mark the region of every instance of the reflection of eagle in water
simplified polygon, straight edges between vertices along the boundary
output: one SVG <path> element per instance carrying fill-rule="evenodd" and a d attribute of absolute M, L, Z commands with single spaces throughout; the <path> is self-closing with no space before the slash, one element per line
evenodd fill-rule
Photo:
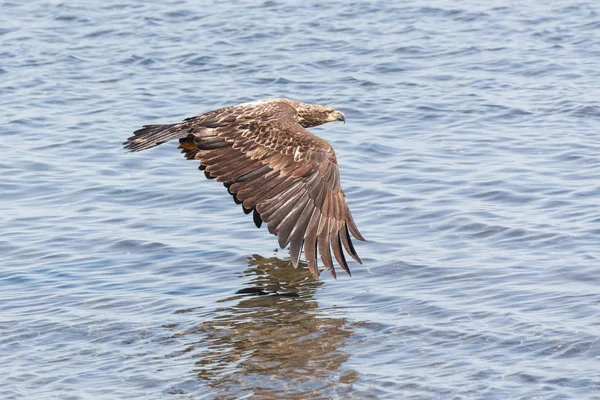
<path fill-rule="evenodd" d="M 344 114 L 330 107 L 303 103 L 288 99 L 274 98 L 254 101 L 220 109 L 187 119 L 180 123 L 167 125 L 149 125 L 137 131 L 124 144 L 126 149 L 133 151 L 145 150 L 174 139 L 179 139 L 180 146 L 187 159 L 201 160 L 200 168 L 208 178 L 215 178 L 226 186 L 236 202 L 242 204 L 245 213 L 253 212 L 254 222 L 258 228 L 265 221 L 270 233 L 277 235 L 281 249 L 290 244 L 290 255 L 293 265 L 297 267 L 302 246 L 311 272 L 318 278 L 317 250 L 326 268 L 335 276 L 330 249 L 343 269 L 350 274 L 341 246 L 358 262 L 362 263 L 351 242 L 350 233 L 359 240 L 364 240 L 353 221 L 340 184 L 339 170 L 333 148 L 326 141 L 304 129 L 333 121 L 345 121 Z"/>

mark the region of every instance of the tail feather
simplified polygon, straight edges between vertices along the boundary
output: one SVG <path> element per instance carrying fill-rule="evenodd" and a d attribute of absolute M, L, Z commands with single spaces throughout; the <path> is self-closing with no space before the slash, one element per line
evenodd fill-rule
<path fill-rule="evenodd" d="M 129 137 L 126 142 L 123 143 L 125 149 L 135 152 L 145 150 L 157 146 L 170 140 L 181 138 L 187 136 L 187 132 L 185 128 L 185 124 L 165 124 L 161 125 L 147 125 L 140 129 L 134 132 L 134 136 Z"/>

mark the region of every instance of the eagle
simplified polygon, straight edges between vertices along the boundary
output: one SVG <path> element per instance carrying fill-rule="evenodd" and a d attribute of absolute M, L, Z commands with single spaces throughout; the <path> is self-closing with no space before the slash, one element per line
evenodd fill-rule
<path fill-rule="evenodd" d="M 290 258 L 294 267 L 298 266 L 302 247 L 310 272 L 318 279 L 319 273 L 317 258 L 318 253 L 327 270 L 336 278 L 331 252 L 346 274 L 351 275 L 342 247 L 358 263 L 363 264 L 355 249 L 350 235 L 359 240 L 364 240 L 353 219 L 340 183 L 340 174 L 335 153 L 330 144 L 306 129 L 334 121 L 345 121 L 345 115 L 329 106 L 309 104 L 285 98 L 268 98 L 222 108 L 189 118 L 175 124 L 145 125 L 123 143 L 125 149 L 134 152 L 145 150 L 178 138 L 180 150 L 188 160 L 198 160 L 206 177 L 223 183 L 237 204 L 241 204 L 245 214 L 253 213 L 254 224 L 259 228 L 265 222 L 270 233 L 276 235 L 281 249 L 290 246 Z"/>

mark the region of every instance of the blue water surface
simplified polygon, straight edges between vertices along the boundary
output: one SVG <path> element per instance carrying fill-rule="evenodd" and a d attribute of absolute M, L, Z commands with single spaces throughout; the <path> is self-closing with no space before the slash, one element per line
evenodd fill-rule
<path fill-rule="evenodd" d="M 212 399 L 216 398 L 311 399 L 600 399 L 600 3 L 589 1 L 327 1 L 284 2 L 276 1 L 28 1 L 6 0 L 0 3 L 0 393 L 1 399 L 44 398 Z M 122 150 L 121 143 L 141 125 L 173 122 L 226 105 L 272 96 L 332 105 L 346 114 L 348 122 L 312 129 L 335 147 L 347 200 L 366 242 L 355 245 L 365 264 L 350 263 L 354 277 L 312 279 L 306 268 L 291 268 L 289 255 L 265 229 L 256 229 L 219 183 L 205 180 L 194 162 L 184 160 L 173 142 L 136 155 Z"/>

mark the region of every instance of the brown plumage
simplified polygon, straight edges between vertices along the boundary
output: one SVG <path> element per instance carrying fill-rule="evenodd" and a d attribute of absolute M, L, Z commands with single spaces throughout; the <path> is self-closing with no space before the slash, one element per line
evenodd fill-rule
<path fill-rule="evenodd" d="M 350 234 L 360 240 L 364 240 L 353 221 L 340 184 L 339 169 L 334 151 L 328 143 L 305 129 L 333 121 L 345 121 L 344 114 L 328 106 L 313 105 L 282 98 L 272 98 L 245 103 L 216 110 L 170 125 L 148 125 L 137 131 L 124 144 L 126 149 L 133 151 L 145 150 L 177 138 L 185 158 L 200 160 L 200 168 L 209 179 L 215 178 L 226 186 L 236 203 L 241 204 L 245 213 L 251 213 L 258 228 L 264 220 L 270 233 L 277 235 L 280 247 L 285 248 L 289 243 L 291 261 L 296 268 L 303 248 L 310 271 L 318 278 L 317 252 L 328 271 L 335 277 L 332 254 L 343 269 L 350 275 L 342 246 L 352 258 L 361 263 L 352 243 Z"/>

